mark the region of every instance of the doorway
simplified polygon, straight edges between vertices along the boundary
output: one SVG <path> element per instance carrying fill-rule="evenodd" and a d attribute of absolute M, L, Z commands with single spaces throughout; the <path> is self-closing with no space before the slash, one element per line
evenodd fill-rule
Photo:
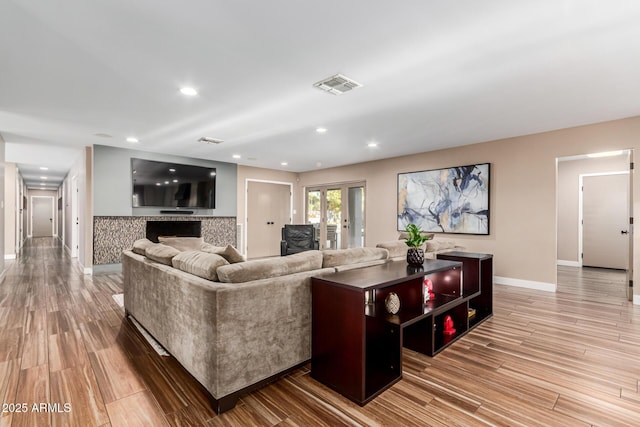
<path fill-rule="evenodd" d="M 248 258 L 260 258 L 276 256 L 280 255 L 281 230 L 285 224 L 290 224 L 292 220 L 292 202 L 293 184 L 284 182 L 253 180 L 246 179 L 246 202 L 245 206 L 246 216 L 245 228 L 246 232 L 246 241 L 245 252 Z"/>
<path fill-rule="evenodd" d="M 365 182 L 353 182 L 353 183 L 308 187 L 305 192 L 306 222 L 316 225 L 321 249 L 341 249 L 365 246 Z"/>
<path fill-rule="evenodd" d="M 31 233 L 32 237 L 52 237 L 54 234 L 54 198 L 50 196 L 31 196 Z"/>
<path fill-rule="evenodd" d="M 633 227 L 630 222 L 633 215 L 633 150 L 620 150 L 608 152 L 557 158 L 557 266 L 576 268 L 580 271 L 597 270 L 621 273 L 627 277 L 627 297 L 630 301 L 633 297 Z"/>

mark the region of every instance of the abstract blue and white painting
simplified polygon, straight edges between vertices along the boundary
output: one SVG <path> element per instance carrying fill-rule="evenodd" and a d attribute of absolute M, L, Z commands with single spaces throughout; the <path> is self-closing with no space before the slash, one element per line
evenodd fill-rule
<path fill-rule="evenodd" d="M 422 230 L 430 232 L 458 233 L 489 235 L 489 181 L 490 163 L 454 167 L 442 169 L 398 174 L 398 230 L 405 230 L 406 226 L 411 223 L 418 225 Z"/>

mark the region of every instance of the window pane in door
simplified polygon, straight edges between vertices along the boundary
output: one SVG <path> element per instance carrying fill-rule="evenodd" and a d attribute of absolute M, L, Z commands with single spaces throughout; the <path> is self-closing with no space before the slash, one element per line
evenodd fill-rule
<path fill-rule="evenodd" d="M 314 224 L 316 240 L 320 240 L 321 209 L 321 190 L 307 190 L 307 196 L 306 223 L 310 224 Z"/>
<path fill-rule="evenodd" d="M 330 189 L 326 191 L 326 204 L 327 208 L 326 217 L 326 247 L 332 249 L 341 248 L 341 236 L 340 229 L 342 218 L 342 190 L 338 188 L 339 189 Z"/>
<path fill-rule="evenodd" d="M 364 187 L 348 187 L 348 247 L 364 247 L 364 231 L 365 227 L 364 218 L 364 208 L 365 200 Z"/>

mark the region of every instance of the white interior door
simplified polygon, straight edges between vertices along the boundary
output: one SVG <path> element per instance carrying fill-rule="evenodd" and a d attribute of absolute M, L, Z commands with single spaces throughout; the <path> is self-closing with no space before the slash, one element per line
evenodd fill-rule
<path fill-rule="evenodd" d="M 46 196 L 32 196 L 31 200 L 32 212 L 31 219 L 32 217 L 32 237 L 52 237 L 53 235 L 54 205 L 53 204 L 54 198 Z"/>
<path fill-rule="evenodd" d="M 587 266 L 627 270 L 629 258 L 629 218 L 628 214 L 629 182 L 628 174 L 619 174 L 582 176 L 582 203 L 583 225 L 582 237 L 583 243 L 583 266 Z"/>
<path fill-rule="evenodd" d="M 281 230 L 284 224 L 291 224 L 291 207 L 292 185 L 288 183 L 280 183 L 257 181 L 247 181 L 247 239 L 247 258 L 260 258 L 280 255 Z"/>

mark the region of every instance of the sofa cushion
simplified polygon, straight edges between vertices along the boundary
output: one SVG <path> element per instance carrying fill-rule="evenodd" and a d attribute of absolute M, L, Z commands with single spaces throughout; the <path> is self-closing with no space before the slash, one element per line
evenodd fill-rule
<path fill-rule="evenodd" d="M 236 248 L 231 245 L 227 245 L 226 247 L 220 247 L 214 246 L 206 243 L 200 246 L 202 251 L 219 255 L 226 259 L 230 264 L 239 263 L 245 261 L 244 257 Z"/>
<path fill-rule="evenodd" d="M 192 251 L 199 250 L 204 242 L 203 237 L 171 237 L 159 236 L 158 238 L 159 242 L 165 245 L 170 246 L 180 251 Z"/>
<path fill-rule="evenodd" d="M 405 231 L 401 231 L 398 237 L 399 240 L 405 240 L 409 238 L 409 233 Z M 429 240 L 430 240 L 434 239 L 435 235 L 435 233 L 431 233 L 421 232 L 422 237 L 423 236 L 427 236 Z"/>
<path fill-rule="evenodd" d="M 137 254 L 142 255 L 146 255 L 146 248 L 155 244 L 155 243 L 146 238 L 141 239 L 137 240 L 133 243 L 132 251 Z"/>
<path fill-rule="evenodd" d="M 228 261 L 219 255 L 200 251 L 184 251 L 172 258 L 172 263 L 173 267 L 185 272 L 213 281 L 217 281 L 218 279 L 217 271 L 218 267 L 229 264 Z"/>
<path fill-rule="evenodd" d="M 427 242 L 427 247 L 428 251 L 439 252 L 437 251 L 448 250 L 453 249 L 457 247 L 455 241 L 447 239 L 440 239 L 436 240 Z"/>
<path fill-rule="evenodd" d="M 389 251 L 384 248 L 374 248 L 364 247 L 362 248 L 339 249 L 335 250 L 326 250 L 322 251 L 323 258 L 322 267 L 327 268 L 343 265 L 348 265 L 361 263 L 378 260 L 386 260 L 389 256 Z"/>
<path fill-rule="evenodd" d="M 217 273 L 220 282 L 231 283 L 241 283 L 256 280 L 283 276 L 295 273 L 309 271 L 322 268 L 322 255 L 320 251 L 312 250 L 290 255 L 285 257 L 254 260 L 222 266 L 218 268 Z"/>
<path fill-rule="evenodd" d="M 170 246 L 158 243 L 147 247 L 145 253 L 146 257 L 157 262 L 171 266 L 173 257 L 179 254 L 180 251 Z"/>
<path fill-rule="evenodd" d="M 376 247 L 381 248 L 387 249 L 389 253 L 389 258 L 406 257 L 407 253 L 408 246 L 406 244 L 403 240 L 396 240 L 394 241 L 382 242 L 377 244 Z"/>

